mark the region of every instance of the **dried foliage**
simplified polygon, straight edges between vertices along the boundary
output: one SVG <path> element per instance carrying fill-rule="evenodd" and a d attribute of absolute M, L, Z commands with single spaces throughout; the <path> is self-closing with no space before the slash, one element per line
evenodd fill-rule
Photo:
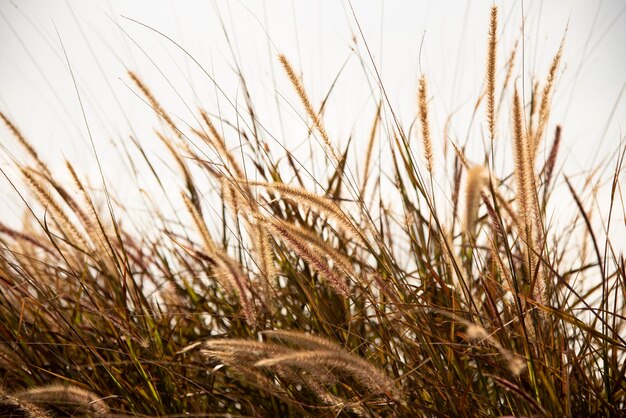
<path fill-rule="evenodd" d="M 181 174 L 185 190 L 163 190 L 166 201 L 175 208 L 175 217 L 153 209 L 154 231 L 122 223 L 127 209 L 106 190 L 106 206 L 68 162 L 71 184 L 61 185 L 14 122 L 2 112 L 2 140 L 24 148 L 28 162 L 15 161 L 14 188 L 32 195 L 22 227 L 0 225 L 0 414 L 41 417 L 72 415 L 104 416 L 619 416 L 626 409 L 625 260 L 585 211 L 589 190 L 578 191 L 566 180 L 573 200 L 563 204 L 579 208 L 570 231 L 553 230 L 546 209 L 553 190 L 563 182 L 557 160 L 559 144 L 567 139 L 559 126 L 542 172 L 536 172 L 542 156 L 536 151 L 543 133 L 552 128 L 548 117 L 563 47 L 555 57 L 533 119 L 516 87 L 511 102 L 496 106 L 497 8 L 491 10 L 486 86 L 489 139 L 496 137 L 496 120 L 512 121 L 506 133 L 501 123 L 498 135 L 513 141 L 487 141 L 484 162 L 471 163 L 452 137 L 454 151 L 435 173 L 425 77 L 419 80 L 417 110 L 426 165 L 418 162 L 416 150 L 380 91 L 373 125 L 361 142 L 368 146 L 361 171 L 351 170 L 351 148 L 340 154 L 289 61 L 282 54 L 278 59 L 296 92 L 332 164 L 329 181 L 308 175 L 306 164 L 288 153 L 284 165 L 272 159 L 251 109 L 249 124 L 219 119 L 206 108 L 199 111 L 197 127 L 178 124 L 134 72 L 128 74 L 162 125 L 157 134 Z M 614 175 L 611 205 L 618 203 L 624 150 L 620 152 Z M 504 167 L 492 152 L 498 146 L 514 157 L 514 166 Z M 232 140 L 256 160 L 251 165 L 231 150 Z M 514 50 L 506 64 L 505 90 L 514 68 Z M 453 202 L 435 196 L 448 186 Z M 372 170 L 373 158 L 394 163 Z M 455 209 L 459 200 L 467 210 L 460 220 Z M 586 248 L 593 248 L 595 260 L 585 261 Z M 448 172 L 448 166 L 455 168 L 453 178 L 435 177 Z M 373 155 L 375 137 L 380 154 Z"/>

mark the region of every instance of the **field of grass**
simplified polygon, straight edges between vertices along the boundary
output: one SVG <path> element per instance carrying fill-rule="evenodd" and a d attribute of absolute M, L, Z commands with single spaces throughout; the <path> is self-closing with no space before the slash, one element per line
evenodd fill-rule
<path fill-rule="evenodd" d="M 13 162 L 21 177 L 9 179 L 14 188 L 5 192 L 25 202 L 26 214 L 20 228 L 0 222 L 0 416 L 382 416 L 618 416 L 626 411 L 626 263 L 620 248 L 605 237 L 611 222 L 623 223 L 621 182 L 626 147 L 616 150 L 607 220 L 601 225 L 589 217 L 585 202 L 597 192 L 592 188 L 578 190 L 558 168 L 561 127 L 549 117 L 565 41 L 555 53 L 551 67 L 533 91 L 522 95 L 517 80 L 521 44 L 506 57 L 498 56 L 498 11 L 493 7 L 485 43 L 487 58 L 483 93 L 477 99 L 472 122 L 484 124 L 483 160 L 468 161 L 462 141 L 434 136 L 429 109 L 432 105 L 428 74 L 418 75 L 414 127 L 404 128 L 382 89 L 377 112 L 371 116 L 364 154 L 355 154 L 349 144 L 341 149 L 324 126 L 323 109 L 309 98 L 299 71 L 284 54 L 277 57 L 285 79 L 292 83 L 313 147 L 322 147 L 331 176 L 314 176 L 307 163 L 290 156 L 279 158 L 264 139 L 252 103 L 247 103 L 250 123 L 221 119 L 215 109 L 199 109 L 196 127 L 179 124 L 138 75 L 129 71 L 127 81 L 154 111 L 155 136 L 165 147 L 185 186 L 181 191 L 163 186 L 163 172 L 153 169 L 154 183 L 169 200 L 155 203 L 150 213 L 160 227 L 148 231 L 126 226 L 125 209 L 102 177 L 97 194 L 68 160 L 65 173 L 55 173 L 28 140 L 26 127 L 2 113 L 2 141 L 22 148 L 29 158 Z M 569 200 L 555 206 L 576 209 L 568 230 L 553 228 L 546 211 L 557 184 L 562 184 Z M 509 148 L 513 164 L 502 171 L 494 146 Z M 245 165 L 230 145 L 236 141 L 257 163 Z M 446 161 L 433 157 L 434 141 L 445 141 Z M 449 195 L 433 180 L 448 171 Z M 159 205 L 183 208 L 172 215 L 159 212 Z M 217 196 L 204 196 L 205 184 L 213 185 Z M 152 169 L 152 162 L 146 153 L 141 163 Z M 375 158 L 391 162 L 375 168 Z"/>

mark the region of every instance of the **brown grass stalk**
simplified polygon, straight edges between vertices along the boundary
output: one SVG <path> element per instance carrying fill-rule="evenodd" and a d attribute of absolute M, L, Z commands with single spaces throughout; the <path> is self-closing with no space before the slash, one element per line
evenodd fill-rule
<path fill-rule="evenodd" d="M 338 204 L 327 198 L 309 192 L 305 189 L 276 182 L 270 183 L 251 181 L 246 181 L 248 185 L 261 187 L 278 192 L 298 203 L 306 203 L 312 208 L 336 220 L 343 229 L 349 232 L 353 237 L 358 239 L 365 244 L 365 239 L 360 231 L 351 220 L 347 217 Z"/>
<path fill-rule="evenodd" d="M 226 147 L 224 139 L 220 134 L 211 120 L 208 114 L 204 110 L 200 110 L 201 117 L 208 127 L 213 138 L 209 142 L 216 150 L 221 157 L 226 159 L 229 165 L 226 170 L 233 169 L 233 175 L 236 178 L 243 179 L 246 177 L 244 171 L 231 152 Z M 209 138 L 203 136 L 205 140 Z"/>
<path fill-rule="evenodd" d="M 325 254 L 308 246 L 306 242 L 302 240 L 299 236 L 293 233 L 284 225 L 277 223 L 271 223 L 270 228 L 278 234 L 301 258 L 305 260 L 321 274 L 327 279 L 330 285 L 339 295 L 348 298 L 350 294 L 343 279 L 331 268 L 328 265 L 324 259 Z"/>
<path fill-rule="evenodd" d="M 42 403 L 75 408 L 84 413 L 91 413 L 97 416 L 102 415 L 107 415 L 110 411 L 106 403 L 97 394 L 74 385 L 66 385 L 54 384 L 48 386 L 36 387 L 14 394 L 19 399 L 34 403 Z"/>
<path fill-rule="evenodd" d="M 536 132 L 534 133 L 532 141 L 531 156 L 533 163 L 534 163 L 543 135 L 548 120 L 551 107 L 552 93 L 554 86 L 557 72 L 563 52 L 565 38 L 563 38 L 557 52 L 552 61 L 542 93 L 538 114 L 538 122 Z"/>
<path fill-rule="evenodd" d="M 495 139 L 496 119 L 496 101 L 495 97 L 496 93 L 496 65 L 497 49 L 498 9 L 496 5 L 492 6 L 490 20 L 487 65 L 486 90 L 487 100 L 487 120 L 489 131 L 489 136 L 492 141 Z"/>
<path fill-rule="evenodd" d="M 302 82 L 295 72 L 285 55 L 280 54 L 278 58 L 286 73 L 291 83 L 294 87 L 304 107 L 306 112 L 311 119 L 315 127 L 320 134 L 327 150 L 336 164 L 340 164 L 341 159 L 338 153 L 330 139 L 318 113 L 314 109 L 303 86 Z"/>
<path fill-rule="evenodd" d="M 531 194 L 534 192 L 531 190 L 532 184 L 531 177 L 532 173 L 529 172 L 529 146 L 524 127 L 521 100 L 517 88 L 514 90 L 513 107 L 513 146 L 515 162 L 515 175 L 517 190 L 517 201 L 520 218 L 523 222 L 524 229 L 523 233 L 527 245 L 531 245 L 532 215 L 532 199 Z"/>
<path fill-rule="evenodd" d="M 424 150 L 424 157 L 426 161 L 428 172 L 432 174 L 434 166 L 434 161 L 428 113 L 427 84 L 425 76 L 422 75 L 419 80 L 418 97 L 419 119 L 420 119 L 422 139 Z"/>
<path fill-rule="evenodd" d="M 487 169 L 484 167 L 476 164 L 469 169 L 466 180 L 465 219 L 464 225 L 466 234 L 469 239 L 474 238 L 475 226 L 477 218 L 479 206 L 481 201 L 481 192 L 483 188 L 487 183 L 488 179 Z"/>
<path fill-rule="evenodd" d="M 50 171 L 46 164 L 41 160 L 38 154 L 34 148 L 30 143 L 24 136 L 20 130 L 16 127 L 4 113 L 0 111 L 0 117 L 11 133 L 14 137 L 27 152 L 32 159 L 36 162 L 38 167 L 45 175 L 50 176 Z"/>
<path fill-rule="evenodd" d="M 59 204 L 50 194 L 32 171 L 33 170 L 21 167 L 20 170 L 27 183 L 42 206 L 51 212 L 53 220 L 70 241 L 75 245 L 79 247 L 82 252 L 89 252 L 89 247 L 87 241 L 72 222 L 69 217 Z"/>

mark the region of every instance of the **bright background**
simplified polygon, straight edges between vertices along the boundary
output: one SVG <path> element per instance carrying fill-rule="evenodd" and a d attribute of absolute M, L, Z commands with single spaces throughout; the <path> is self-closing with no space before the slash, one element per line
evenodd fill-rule
<path fill-rule="evenodd" d="M 585 171 L 599 166 L 609 182 L 626 125 L 626 46 L 626 4 L 623 0 L 513 1 L 352 1 L 188 1 L 66 0 L 0 1 L 0 108 L 15 122 L 53 168 L 63 172 L 63 157 L 71 161 L 97 185 L 98 173 L 92 148 L 72 77 L 73 73 L 84 107 L 86 119 L 107 179 L 130 208 L 133 204 L 133 191 L 137 185 L 129 180 L 129 162 L 120 157 L 133 135 L 159 159 L 162 151 L 152 130 L 158 122 L 126 75 L 132 69 L 147 83 L 164 107 L 182 125 L 199 126 L 193 115 L 198 106 L 236 122 L 235 107 L 245 114 L 245 100 L 237 69 L 244 75 L 259 119 L 267 131 L 262 134 L 274 150 L 284 146 L 306 160 L 309 149 L 304 113 L 275 56 L 283 52 L 301 74 L 313 102 L 318 105 L 345 64 L 323 116 L 330 135 L 342 145 L 352 136 L 357 150 L 363 149 L 380 94 L 373 71 L 375 64 L 391 103 L 406 128 L 415 119 L 417 80 L 421 72 L 429 77 L 436 160 L 443 161 L 443 127 L 448 116 L 454 113 L 448 134 L 457 143 L 467 143 L 468 157 L 480 162 L 484 137 L 484 107 L 480 108 L 471 129 L 469 121 L 484 79 L 489 10 L 494 3 L 500 7 L 499 84 L 503 76 L 502 67 L 519 35 L 525 17 L 523 54 L 518 54 L 515 76 L 528 100 L 534 78 L 542 83 L 567 27 L 566 43 L 549 126 L 548 145 L 556 122 L 564 126 L 560 160 L 578 187 L 584 187 Z M 0 168 L 10 173 L 10 158 L 24 155 L 4 128 L 0 130 Z M 18 219 L 22 210 L 7 182 L 0 180 L 3 212 Z M 510 154 L 506 129 L 500 129 L 500 154 Z M 605 201 L 586 202 L 592 211 L 603 212 Z M 625 222 L 617 223 L 615 234 L 626 236 Z M 559 195 L 571 206 L 571 197 L 566 193 Z M 229 137 L 229 144 L 236 148 L 238 139 Z M 600 196 L 607 197 L 606 184 Z"/>

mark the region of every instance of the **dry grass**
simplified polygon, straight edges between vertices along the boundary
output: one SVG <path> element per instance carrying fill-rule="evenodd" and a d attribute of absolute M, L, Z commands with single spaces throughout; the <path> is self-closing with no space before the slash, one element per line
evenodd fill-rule
<path fill-rule="evenodd" d="M 428 114 L 428 99 L 427 84 L 425 76 L 422 76 L 419 81 L 418 98 L 419 117 L 421 126 L 422 139 L 424 150 L 424 157 L 426 162 L 426 166 L 429 173 L 433 174 L 434 162 L 432 143 Z"/>
<path fill-rule="evenodd" d="M 425 76 L 419 80 L 417 113 L 421 128 L 425 165 L 415 160 L 414 146 L 382 96 L 373 101 L 377 113 L 362 143 L 366 146 L 362 180 L 354 181 L 350 163 L 352 148 L 340 155 L 293 67 L 284 56 L 278 57 L 333 165 L 329 179 L 308 177 L 307 161 L 274 162 L 253 121 L 247 125 L 210 117 L 207 109 L 199 110 L 197 126 L 180 126 L 134 73 L 128 74 L 164 126 L 157 134 L 182 176 L 183 190 L 164 189 L 151 213 L 154 229 L 133 228 L 121 221 L 127 212 L 122 203 L 100 209 L 99 198 L 68 162 L 71 184 L 61 184 L 13 121 L 0 114 L 5 127 L 1 141 L 15 141 L 26 150 L 28 163 L 15 162 L 14 187 L 31 195 L 22 227 L 0 225 L 0 414 L 26 417 L 81 416 L 567 416 L 620 416 L 626 407 L 625 259 L 589 217 L 587 199 L 596 197 L 592 187 L 578 191 L 565 179 L 573 199 L 562 204 L 579 208 L 570 231 L 554 230 L 546 209 L 562 177 L 556 165 L 562 134 L 558 127 L 546 162 L 537 151 L 542 137 L 553 129 L 549 116 L 563 45 L 556 55 L 539 99 L 536 93 L 530 107 L 514 86 L 512 102 L 496 100 L 497 8 L 490 15 L 485 98 L 488 133 L 484 162 L 470 163 L 453 137 L 454 154 L 444 156 L 435 174 Z M 620 204 L 622 164 L 626 150 L 621 150 L 615 167 L 611 205 Z M 376 173 L 372 168 L 374 140 L 393 163 Z M 244 163 L 229 145 L 237 137 L 244 154 L 258 156 L 255 166 Z M 513 50 L 505 68 L 504 94 L 516 69 Z M 494 147 L 504 147 L 515 163 L 503 169 Z M 165 215 L 161 202 L 171 203 L 176 216 Z M 201 139 L 201 145 L 189 146 L 189 138 Z M 457 205 L 465 205 L 465 215 L 457 216 Z M 595 258 L 585 259 L 588 247 Z M 443 177 L 453 167 L 451 179 Z"/>
<path fill-rule="evenodd" d="M 489 132 L 489 136 L 492 141 L 495 139 L 496 115 L 496 69 L 497 47 L 498 15 L 498 11 L 497 6 L 493 6 L 491 10 L 491 14 L 489 30 L 488 55 L 487 60 L 486 83 L 487 105 L 487 119 Z M 508 73 L 506 78 L 508 79 Z"/>

